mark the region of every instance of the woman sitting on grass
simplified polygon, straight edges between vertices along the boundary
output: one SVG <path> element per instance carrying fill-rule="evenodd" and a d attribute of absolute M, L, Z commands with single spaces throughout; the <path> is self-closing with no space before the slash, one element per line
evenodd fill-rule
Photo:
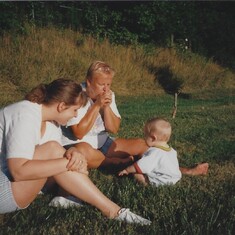
<path fill-rule="evenodd" d="M 88 176 L 86 158 L 75 148 L 70 148 L 66 150 L 58 143 L 54 141 L 46 142 L 40 146 L 40 140 L 46 131 L 46 121 L 53 121 L 60 125 L 66 125 L 69 119 L 77 115 L 77 110 L 86 103 L 81 86 L 73 81 L 64 79 L 58 79 L 47 85 L 40 85 L 35 88 L 27 95 L 25 100 L 6 106 L 0 110 L 0 214 L 7 213 L 26 208 L 36 197 L 46 182 L 49 177 L 53 177 L 57 184 L 72 195 L 96 207 L 106 216 L 110 218 L 131 223 L 150 224 L 151 222 L 129 211 L 129 209 L 121 208 L 116 204 L 107 198 L 92 182 Z"/>
<path fill-rule="evenodd" d="M 170 184 L 175 184 L 181 179 L 182 175 L 180 170 L 178 161 L 177 156 L 177 152 L 173 148 L 168 145 L 172 130 L 171 125 L 167 120 L 160 118 L 153 118 L 148 121 L 145 125 L 144 132 L 145 136 L 145 140 L 149 148 L 143 155 L 143 157 L 136 162 L 130 166 L 119 172 L 119 176 L 133 174 L 137 181 L 146 185 L 151 184 L 156 186 Z"/>

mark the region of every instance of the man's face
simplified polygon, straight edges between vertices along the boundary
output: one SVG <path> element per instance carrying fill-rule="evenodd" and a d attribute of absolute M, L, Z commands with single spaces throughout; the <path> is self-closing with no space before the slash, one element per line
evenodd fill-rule
<path fill-rule="evenodd" d="M 97 97 L 99 95 L 110 91 L 110 89 L 112 82 L 112 75 L 110 74 L 96 74 L 91 78 L 93 79 L 87 79 L 87 88 L 88 94 L 90 98 L 95 100 Z"/>

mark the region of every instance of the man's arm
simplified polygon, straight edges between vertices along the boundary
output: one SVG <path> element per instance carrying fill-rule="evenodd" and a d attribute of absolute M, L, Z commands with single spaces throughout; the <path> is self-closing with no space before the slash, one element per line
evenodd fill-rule
<path fill-rule="evenodd" d="M 120 125 L 121 119 L 115 115 L 110 107 L 111 106 L 108 106 L 104 107 L 104 117 L 103 115 L 104 123 L 105 127 L 108 132 L 115 134 L 118 132 Z"/>
<path fill-rule="evenodd" d="M 105 127 L 108 132 L 116 134 L 118 132 L 120 125 L 121 120 L 119 116 L 118 117 L 112 109 L 112 108 L 118 112 L 116 106 L 114 93 L 111 90 L 105 94 L 107 102 L 104 104 L 103 109 L 103 114 L 102 114 Z"/>
<path fill-rule="evenodd" d="M 99 102 L 95 102 L 88 110 L 84 117 L 83 117 L 79 123 L 71 126 L 73 133 L 76 137 L 76 138 L 81 139 L 90 131 L 94 124 L 100 111 L 101 106 L 100 106 Z"/>

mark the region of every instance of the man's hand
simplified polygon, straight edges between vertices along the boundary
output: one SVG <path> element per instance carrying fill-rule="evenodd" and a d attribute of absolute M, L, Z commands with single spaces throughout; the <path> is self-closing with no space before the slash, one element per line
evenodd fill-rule
<path fill-rule="evenodd" d="M 110 90 L 108 91 L 107 91 L 103 93 L 98 96 L 96 102 L 101 106 L 99 107 L 103 108 L 110 105 L 112 101 L 112 91 Z"/>

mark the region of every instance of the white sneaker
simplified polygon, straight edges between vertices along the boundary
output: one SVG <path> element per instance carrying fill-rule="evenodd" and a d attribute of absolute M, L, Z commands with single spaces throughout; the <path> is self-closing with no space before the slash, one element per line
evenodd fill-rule
<path fill-rule="evenodd" d="M 61 207 L 66 209 L 70 207 L 79 207 L 83 206 L 83 202 L 78 199 L 72 196 L 69 196 L 65 198 L 66 197 L 58 196 L 57 196 L 53 198 L 49 204 L 49 206 L 56 207 Z"/>
<path fill-rule="evenodd" d="M 130 209 L 126 208 L 122 208 L 119 212 L 119 213 L 118 217 L 114 218 L 117 220 L 122 221 L 129 223 L 137 223 L 143 225 L 150 225 L 151 223 L 151 221 L 146 219 L 131 212 Z"/>

